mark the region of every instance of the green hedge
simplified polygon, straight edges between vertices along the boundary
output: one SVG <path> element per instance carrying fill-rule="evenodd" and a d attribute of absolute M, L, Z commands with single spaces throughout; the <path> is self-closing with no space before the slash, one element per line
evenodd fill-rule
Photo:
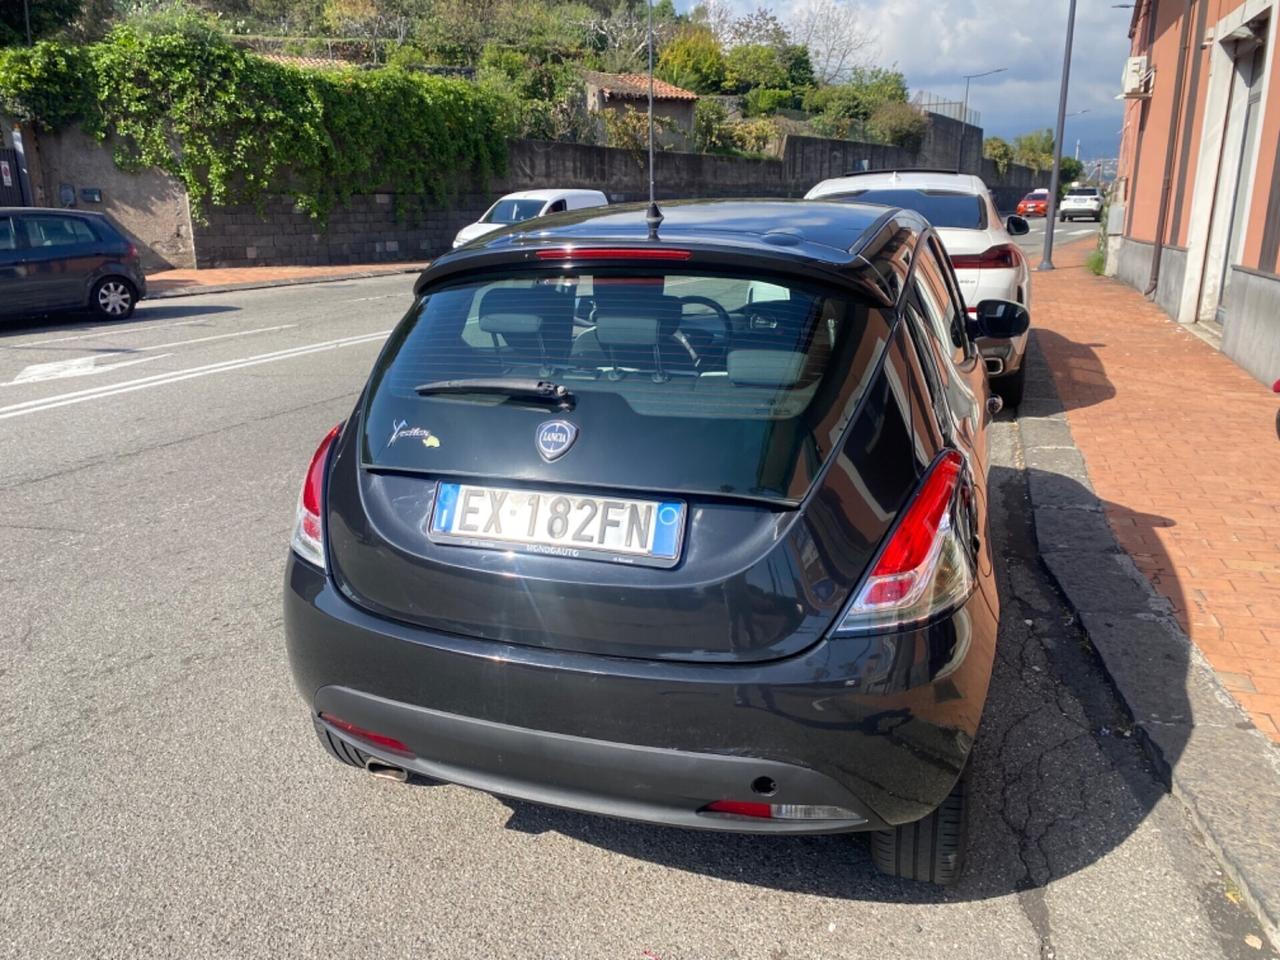
<path fill-rule="evenodd" d="M 184 184 L 197 218 L 205 206 L 257 201 L 268 191 L 291 195 L 300 207 L 319 219 L 356 192 L 381 189 L 438 201 L 468 179 L 480 181 L 504 170 L 511 109 L 500 94 L 468 82 L 394 69 L 302 70 L 268 61 L 238 48 L 200 23 L 189 23 L 164 33 L 119 26 L 102 42 L 81 47 L 48 41 L 30 47 L 0 51 L 0 105 L 14 117 L 52 131 L 78 124 L 100 140 L 111 134 L 117 164 L 126 169 L 160 168 Z"/>

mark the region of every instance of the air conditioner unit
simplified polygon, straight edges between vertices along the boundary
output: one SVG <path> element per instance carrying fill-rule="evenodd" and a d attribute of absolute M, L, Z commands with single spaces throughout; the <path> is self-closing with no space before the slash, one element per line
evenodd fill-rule
<path fill-rule="evenodd" d="M 1151 96 L 1150 87 L 1151 72 L 1148 67 L 1148 58 L 1145 56 L 1129 57 L 1126 61 L 1122 79 L 1122 97 L 1126 99 L 1146 98 Z"/>

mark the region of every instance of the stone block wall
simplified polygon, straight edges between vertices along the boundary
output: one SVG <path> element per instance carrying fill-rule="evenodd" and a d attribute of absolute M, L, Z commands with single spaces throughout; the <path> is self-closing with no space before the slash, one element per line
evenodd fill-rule
<path fill-rule="evenodd" d="M 447 204 L 423 206 L 417 197 L 398 198 L 389 192 L 357 194 L 348 205 L 333 210 L 324 229 L 285 198 L 270 198 L 259 215 L 252 207 L 209 210 L 204 223 L 194 223 L 192 229 L 198 267 L 298 264 L 313 265 L 428 259 L 448 249 L 457 230 L 479 217 L 495 197 L 507 192 L 549 186 L 601 189 L 615 204 L 648 199 L 648 180 L 644 157 L 625 150 L 559 142 L 517 141 L 511 144 L 507 175 L 453 196 Z M 848 172 L 922 165 L 915 155 L 895 147 L 788 136 L 781 159 L 750 159 L 715 155 L 662 152 L 656 156 L 655 181 L 658 198 L 799 197 L 820 180 Z M 1035 183 L 1035 174 L 1018 167 L 1002 178 L 993 169 L 981 171 L 995 193 L 1008 195 L 1010 207 Z M 981 131 L 974 131 L 973 142 L 981 146 Z"/>
<path fill-rule="evenodd" d="M 61 184 L 101 189 L 103 204 L 95 207 L 112 215 L 144 252 L 146 268 L 350 264 L 429 259 L 448 249 L 457 230 L 479 217 L 498 195 L 518 190 L 550 186 L 600 189 L 615 203 L 644 200 L 649 195 L 645 153 L 581 144 L 522 140 L 511 143 L 507 173 L 486 184 L 471 184 L 439 205 L 378 190 L 377 185 L 363 185 L 347 204 L 335 208 L 323 224 L 297 209 L 286 196 L 268 197 L 261 205 L 207 209 L 202 222 L 190 216 L 186 195 L 178 183 L 154 170 L 132 175 L 115 168 L 110 148 L 73 131 L 39 137 L 38 183 L 45 203 L 54 204 Z M 934 115 L 919 154 L 888 146 L 796 136 L 786 137 L 781 157 L 764 159 L 663 151 L 656 156 L 655 179 L 658 198 L 800 197 L 818 181 L 852 171 L 910 167 L 954 169 L 959 156 L 961 123 Z M 963 137 L 966 170 L 982 174 L 1003 208 L 1014 204 L 1040 178 L 1018 167 L 1001 177 L 981 160 L 982 130 L 968 126 Z"/>

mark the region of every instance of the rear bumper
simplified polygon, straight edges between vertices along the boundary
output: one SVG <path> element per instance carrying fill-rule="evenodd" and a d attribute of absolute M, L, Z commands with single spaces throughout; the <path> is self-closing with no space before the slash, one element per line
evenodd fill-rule
<path fill-rule="evenodd" d="M 822 642 L 800 656 L 764 664 L 727 665 L 646 661 L 562 653 L 438 634 L 371 616 L 348 602 L 321 572 L 290 555 L 286 574 L 285 630 L 294 678 L 312 710 L 401 741 L 414 755 L 408 759 L 331 727 L 329 732 L 387 763 L 498 795 L 652 823 L 738 832 L 825 833 L 878 828 L 920 819 L 946 798 L 965 764 L 980 717 L 994 654 L 996 615 L 981 589 L 950 619 L 923 629 L 889 637 Z M 855 813 L 842 820 L 757 820 L 721 817 L 697 812 L 714 800 L 839 806 Z M 773 783 L 771 794 L 759 791 L 765 780 Z"/>
<path fill-rule="evenodd" d="M 377 697 L 333 685 L 316 692 L 315 709 L 400 740 L 415 752 L 412 758 L 388 753 L 326 724 L 329 733 L 382 760 L 423 775 L 502 796 L 625 819 L 710 830 L 785 833 L 843 832 L 882 826 L 848 790 L 829 777 L 797 765 L 770 760 L 635 745 L 560 734 L 465 717 Z M 803 796 L 805 803 L 844 807 L 852 816 L 843 820 L 766 820 L 698 814 L 697 809 L 712 799 L 740 798 L 785 804 Z M 777 788 L 764 794 L 751 787 L 765 779 Z"/>

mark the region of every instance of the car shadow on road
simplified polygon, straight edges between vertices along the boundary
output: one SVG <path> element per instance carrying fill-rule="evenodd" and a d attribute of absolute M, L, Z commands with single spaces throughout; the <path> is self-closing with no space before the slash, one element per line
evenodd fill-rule
<path fill-rule="evenodd" d="M 1033 330 L 1033 336 L 1043 353 L 1052 359 L 1054 365 L 1060 370 L 1069 370 L 1072 383 L 1070 392 L 1059 400 L 1056 396 L 1053 402 L 1061 409 L 1068 411 L 1094 405 L 1114 398 L 1117 392 L 1106 373 L 1104 364 L 1098 353 L 1098 348 L 1106 348 L 1105 344 L 1075 342 L 1049 329 L 1038 327 Z M 1028 389 L 1028 401 L 1032 398 Z"/>
<path fill-rule="evenodd" d="M 97 333 L 109 334 L 114 328 L 125 328 L 153 322 L 203 317 L 239 311 L 240 307 L 226 304 L 212 305 L 162 304 L 143 301 L 130 318 L 122 320 L 99 320 L 87 313 L 51 314 L 18 318 L 0 323 L 0 343 L 9 338 L 37 333 L 64 333 L 68 334 Z"/>
<path fill-rule="evenodd" d="M 1028 471 L 996 466 L 991 473 L 992 532 L 1002 600 L 1002 616 L 993 678 L 970 771 L 969 865 L 959 883 L 946 889 L 883 877 L 873 869 L 866 844 L 855 835 L 787 837 L 706 833 L 623 822 L 509 800 L 509 829 L 532 833 L 553 831 L 618 854 L 697 874 L 784 891 L 855 900 L 924 903 L 983 899 L 1038 889 L 1091 866 L 1125 842 L 1166 792 L 1164 782 L 1149 760 L 1127 714 L 1101 673 L 1097 656 L 1042 565 L 1040 550 L 1063 550 L 1056 533 L 1051 543 L 1038 544 L 1027 500 Z M 1163 701 L 1176 711 L 1180 694 L 1184 710 L 1187 659 L 1163 662 L 1151 679 L 1163 685 Z M 1111 588 L 1106 563 L 1123 564 L 1112 542 L 1096 544 L 1098 555 L 1091 564 L 1099 592 Z M 1086 503 L 1093 495 L 1070 478 L 1058 477 L 1057 492 L 1065 502 Z M 1065 531 L 1088 520 L 1099 520 L 1096 504 L 1093 510 L 1064 506 L 1059 519 Z M 1131 522 L 1154 528 L 1170 525 L 1167 519 L 1128 512 Z"/>

